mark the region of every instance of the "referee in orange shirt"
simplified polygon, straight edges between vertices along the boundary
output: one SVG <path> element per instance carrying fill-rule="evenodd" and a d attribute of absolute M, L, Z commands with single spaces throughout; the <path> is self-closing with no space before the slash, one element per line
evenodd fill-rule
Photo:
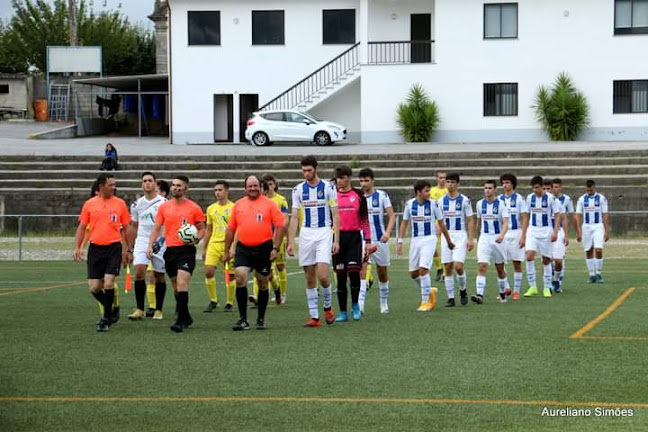
<path fill-rule="evenodd" d="M 116 180 L 113 174 L 103 173 L 97 178 L 98 194 L 84 202 L 79 219 L 79 225 L 76 232 L 74 257 L 75 261 L 82 261 L 84 254 L 84 240 L 87 230 L 90 244 L 87 257 L 87 275 L 90 285 L 90 291 L 95 298 L 104 308 L 104 315 L 97 324 L 97 331 L 106 332 L 112 323 L 111 318 L 113 307 L 115 279 L 120 273 L 120 267 L 126 264 L 130 258 L 126 245 L 125 231 L 120 228 L 129 224 L 130 216 L 126 203 L 121 199 L 114 196 L 116 187 Z"/>
<path fill-rule="evenodd" d="M 247 282 L 250 271 L 254 269 L 259 287 L 259 292 L 257 301 L 258 315 L 256 325 L 257 331 L 266 329 L 264 318 L 269 298 L 268 287 L 268 280 L 271 270 L 271 262 L 276 259 L 284 232 L 284 216 L 273 201 L 261 194 L 260 180 L 257 176 L 251 175 L 245 179 L 245 190 L 246 196 L 235 203 L 226 233 L 225 253 L 222 259 L 225 264 L 230 258 L 230 248 L 236 232 L 238 236 L 234 263 L 235 267 L 236 295 L 240 318 L 233 327 L 234 331 L 246 330 L 250 328 L 247 318 L 247 309 L 248 295 Z"/>

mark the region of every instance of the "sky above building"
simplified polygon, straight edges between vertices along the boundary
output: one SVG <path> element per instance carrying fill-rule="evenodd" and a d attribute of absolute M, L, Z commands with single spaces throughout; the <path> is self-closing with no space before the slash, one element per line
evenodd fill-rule
<path fill-rule="evenodd" d="M 94 9 L 98 12 L 105 10 L 109 11 L 118 9 L 127 17 L 131 23 L 140 24 L 152 28 L 152 22 L 146 17 L 153 12 L 155 0 L 94 0 Z M 12 0 L 0 0 L 0 17 L 5 23 L 9 21 L 13 14 Z M 53 2 L 49 0 L 51 4 Z"/>

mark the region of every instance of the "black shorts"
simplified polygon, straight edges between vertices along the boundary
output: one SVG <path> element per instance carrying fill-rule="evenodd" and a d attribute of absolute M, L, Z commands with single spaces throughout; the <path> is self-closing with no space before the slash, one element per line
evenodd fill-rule
<path fill-rule="evenodd" d="M 115 275 L 116 276 L 120 274 L 122 255 L 122 248 L 121 241 L 107 245 L 98 245 L 90 244 L 87 257 L 87 279 L 103 279 L 105 274 Z"/>
<path fill-rule="evenodd" d="M 247 267 L 253 269 L 256 273 L 265 276 L 269 276 L 271 269 L 271 263 L 270 256 L 273 249 L 273 244 L 272 239 L 266 242 L 256 246 L 247 246 L 239 242 L 237 243 L 234 263 L 235 267 Z"/>
<path fill-rule="evenodd" d="M 196 252 L 196 247 L 193 245 L 188 245 L 184 246 L 176 246 L 168 247 L 164 253 L 165 267 L 167 275 L 171 278 L 177 277 L 178 270 L 182 270 L 192 274 L 195 268 Z"/>
<path fill-rule="evenodd" d="M 333 256 L 334 264 L 334 269 L 337 271 L 360 271 L 362 264 L 363 252 L 362 237 L 360 231 L 340 231 L 340 248 L 338 254 Z"/>

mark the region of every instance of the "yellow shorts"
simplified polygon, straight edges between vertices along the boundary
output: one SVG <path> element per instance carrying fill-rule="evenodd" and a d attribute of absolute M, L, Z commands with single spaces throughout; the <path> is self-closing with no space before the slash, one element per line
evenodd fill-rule
<path fill-rule="evenodd" d="M 225 245 L 223 241 L 218 243 L 210 243 L 207 252 L 205 259 L 204 266 L 212 266 L 217 268 L 223 265 L 222 260 L 225 250 Z M 229 262 L 229 267 L 231 272 L 234 273 L 234 259 L 232 258 Z"/>
<path fill-rule="evenodd" d="M 286 254 L 287 244 L 285 239 L 284 239 L 281 244 L 279 248 L 279 250 L 277 254 L 277 257 L 273 264 L 277 265 L 278 264 L 282 265 L 281 264 L 285 265 L 286 263 Z"/>

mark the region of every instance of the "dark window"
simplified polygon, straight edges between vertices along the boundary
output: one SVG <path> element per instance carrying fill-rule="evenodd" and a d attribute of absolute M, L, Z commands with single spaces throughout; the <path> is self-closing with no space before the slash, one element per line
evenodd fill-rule
<path fill-rule="evenodd" d="M 496 84 L 484 84 L 484 116 L 518 116 L 518 83 L 498 83 Z"/>
<path fill-rule="evenodd" d="M 284 113 L 282 112 L 276 112 L 278 113 L 273 113 L 263 114 L 262 117 L 267 120 L 272 121 L 284 121 Z"/>
<path fill-rule="evenodd" d="M 285 43 L 284 28 L 284 10 L 279 11 L 252 11 L 252 45 L 282 45 Z"/>
<path fill-rule="evenodd" d="M 500 3 L 498 4 L 484 4 L 484 39 L 511 38 L 518 38 L 518 3 Z"/>
<path fill-rule="evenodd" d="M 220 11 L 188 11 L 188 35 L 189 45 L 221 45 L 220 34 Z"/>
<path fill-rule="evenodd" d="M 0 94 L 8 94 L 9 92 L 9 85 L 3 84 L 1 85 L 0 86 Z"/>
<path fill-rule="evenodd" d="M 614 81 L 613 90 L 613 114 L 634 113 L 648 113 L 648 80 L 626 80 L 622 81 Z"/>
<path fill-rule="evenodd" d="M 648 34 L 648 0 L 615 0 L 615 23 L 614 34 Z"/>
<path fill-rule="evenodd" d="M 345 9 L 341 10 L 323 10 L 323 44 L 355 44 L 355 34 L 356 26 L 355 9 Z"/>

